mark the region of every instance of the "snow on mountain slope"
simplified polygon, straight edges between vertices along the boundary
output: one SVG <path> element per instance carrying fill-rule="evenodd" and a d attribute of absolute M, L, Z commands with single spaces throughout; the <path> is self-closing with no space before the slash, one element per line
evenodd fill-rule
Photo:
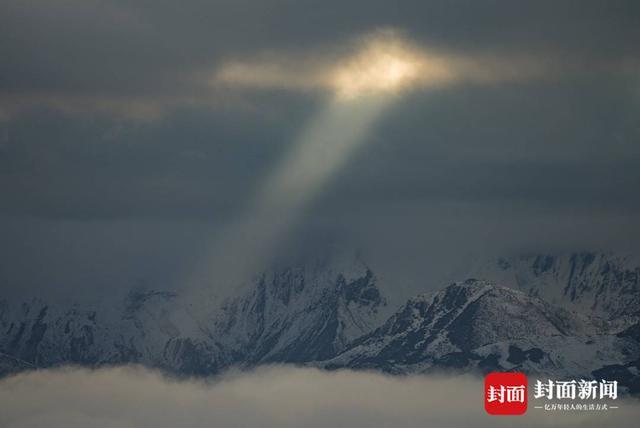
<path fill-rule="evenodd" d="M 92 366 L 122 363 L 137 363 L 187 375 L 209 375 L 232 365 L 250 365 L 262 362 L 300 362 L 333 357 L 350 341 L 378 326 L 384 319 L 387 306 L 376 285 L 373 273 L 362 264 L 343 273 L 326 266 L 283 269 L 264 274 L 257 283 L 243 294 L 228 299 L 221 308 L 207 301 L 210 307 L 202 308 L 201 302 L 188 302 L 173 292 L 132 290 L 117 307 L 79 307 L 73 304 L 68 307 L 50 305 L 38 300 L 17 304 L 0 300 L 0 337 L 1 369 L 6 372 L 31 366 L 45 367 L 71 363 Z"/>
<path fill-rule="evenodd" d="M 131 291 L 119 307 L 88 307 L 80 308 L 73 303 L 69 308 L 47 304 L 37 299 L 15 305 L 3 300 L 0 304 L 0 352 L 18 361 L 38 367 L 46 367 L 64 364 L 77 364 L 91 366 L 122 363 L 138 363 L 188 374 L 205 372 L 214 373 L 225 358 L 219 349 L 204 343 L 207 337 L 198 327 L 197 321 L 190 316 L 186 308 L 178 306 L 175 293 L 155 291 Z M 193 360 L 205 361 L 202 366 L 193 367 Z"/>
<path fill-rule="evenodd" d="M 128 295 L 120 318 L 115 325 L 116 337 L 114 345 L 121 349 L 126 349 L 136 362 L 188 375 L 213 374 L 232 362 L 232 358 L 219 344 L 212 340 L 204 323 L 191 308 L 191 304 L 182 300 L 175 292 L 155 291 L 132 291 Z"/>
<path fill-rule="evenodd" d="M 482 262 L 470 271 L 470 276 L 494 281 L 502 285 L 519 289 L 530 295 L 540 297 L 551 303 L 610 320 L 616 320 L 623 328 L 640 319 L 640 266 L 630 258 L 606 253 L 583 252 L 562 255 L 539 255 L 502 257 Z"/>
<path fill-rule="evenodd" d="M 19 305 L 0 300 L 0 375 L 35 367 L 47 367 L 70 363 L 93 367 L 105 364 L 138 363 L 183 375 L 212 375 L 232 366 L 251 367 L 265 363 L 298 363 L 330 368 L 344 367 L 402 373 L 426 372 L 436 370 L 480 371 L 517 369 L 562 377 L 600 375 L 615 378 L 631 390 L 640 392 L 640 331 L 631 314 L 638 313 L 633 271 L 606 263 L 604 259 L 577 257 L 566 259 L 536 258 L 521 266 L 504 260 L 499 271 L 508 283 L 519 285 L 523 291 L 473 279 L 452 284 L 440 291 L 414 297 L 393 314 L 377 287 L 375 274 L 361 262 L 344 267 L 323 263 L 269 270 L 257 279 L 253 285 L 220 302 L 214 297 L 190 301 L 171 291 L 133 290 L 118 305 L 60 306 L 34 300 Z M 592 312 L 612 318 L 614 323 L 591 316 Z M 559 280 L 566 280 L 567 292 L 557 286 Z M 544 294 L 561 304 L 547 303 Z M 604 298 L 595 305 L 589 300 Z"/>
<path fill-rule="evenodd" d="M 242 297 L 232 299 L 225 304 L 215 320 L 215 336 L 221 338 L 226 347 L 241 355 L 244 362 L 252 365 L 261 362 L 304 362 L 329 358 L 342 351 L 348 342 L 372 330 L 382 323 L 387 312 L 387 306 L 376 285 L 375 275 L 365 266 L 361 265 L 346 276 L 329 268 L 314 266 L 276 270 L 263 275 L 255 288 Z"/>
<path fill-rule="evenodd" d="M 347 367 L 352 368 L 381 369 L 393 373 L 410 373 L 445 369 L 486 371 L 518 368 L 530 372 L 554 373 L 560 376 L 585 375 L 608 364 L 627 363 L 640 356 L 640 342 L 609 335 L 588 318 L 552 305 L 516 290 L 499 286 L 486 281 L 468 280 L 462 283 L 455 283 L 438 292 L 411 299 L 380 328 L 352 343 L 345 352 L 323 365 L 329 368 Z"/>
<path fill-rule="evenodd" d="M 81 309 L 75 306 L 65 309 L 51 307 L 39 300 L 35 299 L 21 304 L 13 305 L 6 301 L 0 302 L 0 327 L 2 331 L 0 338 L 0 344 L 2 352 L 27 363 L 38 366 L 45 365 L 52 365 L 64 362 L 87 363 L 103 357 L 107 351 L 103 347 L 105 338 L 110 337 L 110 330 L 108 326 L 100 324 L 96 312 L 90 309 Z"/>

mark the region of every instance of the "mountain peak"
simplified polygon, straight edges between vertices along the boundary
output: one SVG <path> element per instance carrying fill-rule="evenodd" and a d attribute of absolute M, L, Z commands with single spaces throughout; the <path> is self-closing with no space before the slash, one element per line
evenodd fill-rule
<path fill-rule="evenodd" d="M 536 254 L 509 256 L 504 256 L 482 262 L 470 272 L 476 276 L 497 282 L 506 286 L 521 290 L 529 295 L 543 298 L 551 303 L 571 308 L 579 312 L 591 314 L 620 323 L 624 327 L 640 320 L 640 266 L 629 256 L 622 256 L 604 252 L 582 251 L 562 254 Z"/>
<path fill-rule="evenodd" d="M 519 291 L 500 286 L 488 281 L 470 279 L 454 283 L 437 292 L 412 298 L 382 326 L 370 334 L 356 341 L 343 353 L 327 364 L 354 367 L 384 367 L 391 371 L 400 370 L 404 367 L 417 365 L 426 366 L 438 365 L 450 355 L 470 355 L 477 349 L 490 344 L 527 338 L 590 334 L 594 330 L 588 320 L 570 312 L 549 305 L 541 300 Z"/>
<path fill-rule="evenodd" d="M 244 294 L 227 300 L 216 320 L 216 336 L 231 339 L 226 345 L 252 362 L 286 361 L 297 362 L 330 358 L 343 349 L 349 341 L 370 331 L 380 323 L 386 303 L 376 285 L 376 278 L 368 268 L 362 267 L 359 272 L 353 270 L 349 273 L 336 272 L 330 268 L 315 265 L 311 266 L 282 268 L 265 273 L 258 281 L 255 287 Z"/>

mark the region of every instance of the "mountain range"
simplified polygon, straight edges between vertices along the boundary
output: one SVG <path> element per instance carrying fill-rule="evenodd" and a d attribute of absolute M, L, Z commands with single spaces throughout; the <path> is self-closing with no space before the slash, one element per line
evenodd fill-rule
<path fill-rule="evenodd" d="M 342 368 L 376 370 L 396 374 L 444 372 L 486 372 L 494 370 L 517 370 L 562 378 L 603 377 L 616 380 L 631 393 L 640 393 L 640 268 L 627 258 L 605 253 L 584 253 L 501 257 L 477 263 L 467 275 L 472 278 L 450 283 L 437 291 L 415 296 L 396 309 L 388 303 L 373 271 L 360 261 L 344 269 L 321 263 L 303 266 L 278 268 L 261 274 L 250 286 L 224 299 L 192 299 L 173 291 L 134 289 L 117 305 L 52 304 L 37 298 L 21 303 L 0 299 L 0 376 L 18 371 L 71 364 L 91 367 L 135 363 L 183 376 L 210 376 L 232 367 L 249 368 L 268 363 L 292 363 L 332 369 Z"/>

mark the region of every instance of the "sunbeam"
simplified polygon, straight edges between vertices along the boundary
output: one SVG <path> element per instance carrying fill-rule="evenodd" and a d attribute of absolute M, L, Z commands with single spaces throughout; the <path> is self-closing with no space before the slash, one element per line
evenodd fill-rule
<path fill-rule="evenodd" d="M 207 289 L 209 277 L 230 284 L 242 283 L 251 275 L 265 269 L 279 244 L 290 233 L 309 204 L 367 140 L 370 132 L 381 116 L 397 99 L 400 92 L 412 84 L 426 79 L 443 80 L 450 74 L 445 65 L 435 62 L 429 64 L 393 33 L 385 33 L 368 39 L 356 53 L 332 66 L 326 74 L 326 88 L 333 91 L 329 103 L 309 124 L 293 144 L 290 151 L 261 182 L 241 216 L 225 228 L 223 234 L 217 238 L 212 248 L 201 260 L 189 282 L 196 289 Z M 261 70 L 244 69 L 242 79 L 261 79 Z M 269 73 L 268 79 L 273 81 L 274 75 Z"/>
<path fill-rule="evenodd" d="M 367 141 L 369 133 L 379 118 L 392 103 L 395 97 L 384 94 L 375 94 L 345 100 L 337 97 L 314 119 L 298 138 L 291 150 L 264 180 L 245 210 L 243 215 L 225 228 L 224 234 L 217 239 L 212 249 L 201 261 L 192 282 L 206 284 L 208 278 L 217 278 L 232 284 L 243 282 L 247 276 L 264 268 L 277 247 L 280 240 L 286 238 L 286 233 L 294 228 L 299 217 L 332 177 L 346 164 L 357 149 Z"/>

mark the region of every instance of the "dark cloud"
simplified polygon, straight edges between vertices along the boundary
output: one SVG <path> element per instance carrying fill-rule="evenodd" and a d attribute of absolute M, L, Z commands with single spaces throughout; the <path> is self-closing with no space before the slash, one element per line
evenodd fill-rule
<path fill-rule="evenodd" d="M 10 0 L 2 4 L 0 57 L 4 58 L 0 84 L 4 96 L 13 95 L 49 96 L 90 95 L 95 97 L 144 96 L 152 98 L 198 96 L 197 74 L 214 66 L 224 57 L 268 49 L 309 50 L 333 45 L 353 36 L 381 27 L 395 27 L 405 30 L 413 38 L 442 49 L 468 52 L 487 51 L 516 53 L 533 52 L 544 54 L 560 53 L 568 61 L 579 61 L 586 67 L 627 58 L 637 59 L 637 50 L 639 5 L 632 1 L 542 1 L 516 2 L 501 0 L 478 2 L 465 0 L 453 1 L 356 1 L 331 3 L 310 1 L 192 1 L 178 5 L 169 1 L 45 1 L 25 2 Z"/>
<path fill-rule="evenodd" d="M 514 58 L 533 57 L 551 77 L 482 83 L 468 82 L 406 94 L 379 122 L 366 143 L 334 177 L 308 209 L 291 239 L 294 250 L 332 235 L 364 250 L 407 281 L 424 278 L 424 259 L 458 259 L 460 247 L 482 252 L 535 244 L 541 247 L 620 247 L 637 252 L 639 194 L 640 86 L 639 73 L 640 5 L 634 1 L 351 1 L 347 2 L 283 1 L 80 1 L 8 1 L 0 5 L 0 211 L 5 239 L 0 242 L 3 293 L 21 287 L 75 290 L 129 284 L 139 278 L 171 282 L 230 220 L 236 218 L 268 174 L 326 102 L 318 93 L 295 93 L 277 89 L 219 88 L 210 86 L 211 73 L 231 58 L 252 58 L 266 50 L 298 58 L 330 56 L 353 38 L 384 27 L 397 29 L 414 42 L 452 55 L 497 57 L 502 65 Z"/>

